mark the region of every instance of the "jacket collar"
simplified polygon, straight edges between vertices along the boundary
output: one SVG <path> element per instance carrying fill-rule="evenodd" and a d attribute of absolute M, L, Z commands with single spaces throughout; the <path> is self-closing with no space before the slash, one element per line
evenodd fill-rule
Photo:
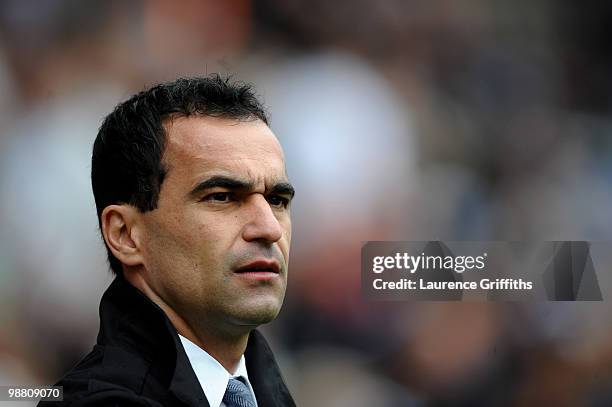
<path fill-rule="evenodd" d="M 169 391 L 186 404 L 192 406 L 209 406 L 200 385 L 188 359 L 176 330 L 161 308 L 119 275 L 111 284 L 102 297 L 100 308 L 100 331 L 98 337 L 98 344 L 104 346 L 116 346 L 140 355 L 166 372 Z M 283 380 L 271 350 L 263 337 L 256 329 L 250 334 L 245 355 L 248 375 L 260 406 L 291 406 L 295 405 Z"/>

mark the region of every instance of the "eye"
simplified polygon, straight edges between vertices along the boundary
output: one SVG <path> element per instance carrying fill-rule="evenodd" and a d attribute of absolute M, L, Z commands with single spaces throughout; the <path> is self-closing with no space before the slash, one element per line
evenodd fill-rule
<path fill-rule="evenodd" d="M 287 208 L 289 204 L 289 199 L 279 195 L 270 195 L 267 199 L 271 206 L 279 208 Z"/>
<path fill-rule="evenodd" d="M 223 202 L 228 202 L 232 200 L 233 198 L 233 194 L 229 192 L 216 192 L 205 196 L 202 200 L 202 201 Z"/>

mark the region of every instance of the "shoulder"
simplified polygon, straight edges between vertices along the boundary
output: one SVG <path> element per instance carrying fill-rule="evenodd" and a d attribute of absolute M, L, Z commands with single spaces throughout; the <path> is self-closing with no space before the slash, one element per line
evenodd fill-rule
<path fill-rule="evenodd" d="M 151 406 L 158 407 L 162 405 L 155 396 L 162 393 L 162 385 L 156 377 L 151 374 L 150 363 L 139 356 L 117 347 L 103 346 L 96 345 L 91 352 L 63 377 L 56 385 L 63 387 L 63 402 L 42 402 L 38 405 L 42 407 L 55 406 Z"/>
<path fill-rule="evenodd" d="M 136 394 L 128 390 L 116 388 L 103 391 L 85 393 L 76 397 L 66 398 L 61 402 L 42 402 L 37 405 L 40 407 L 128 407 L 163 407 L 163 405 L 157 401 Z"/>

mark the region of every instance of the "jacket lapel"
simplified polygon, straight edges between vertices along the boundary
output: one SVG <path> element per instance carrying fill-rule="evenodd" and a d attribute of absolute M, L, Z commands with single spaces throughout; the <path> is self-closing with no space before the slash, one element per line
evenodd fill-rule
<path fill-rule="evenodd" d="M 254 390 L 259 407 L 287 407 L 296 406 L 284 382 L 271 350 L 263 337 L 257 330 L 253 330 L 250 335 L 245 355 L 247 370 L 251 384 Z"/>

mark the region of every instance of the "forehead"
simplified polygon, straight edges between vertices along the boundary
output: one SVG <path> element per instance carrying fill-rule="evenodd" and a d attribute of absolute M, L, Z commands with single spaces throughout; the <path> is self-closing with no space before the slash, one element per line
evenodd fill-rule
<path fill-rule="evenodd" d="M 233 175 L 254 180 L 262 180 L 286 178 L 283 152 L 279 142 L 268 126 L 260 120 L 243 121 L 232 119 L 202 116 L 192 116 L 188 117 L 177 117 L 167 120 L 164 124 L 167 135 L 163 161 L 167 168 L 169 177 L 174 173 L 191 180 L 196 180 L 211 173 Z"/>

